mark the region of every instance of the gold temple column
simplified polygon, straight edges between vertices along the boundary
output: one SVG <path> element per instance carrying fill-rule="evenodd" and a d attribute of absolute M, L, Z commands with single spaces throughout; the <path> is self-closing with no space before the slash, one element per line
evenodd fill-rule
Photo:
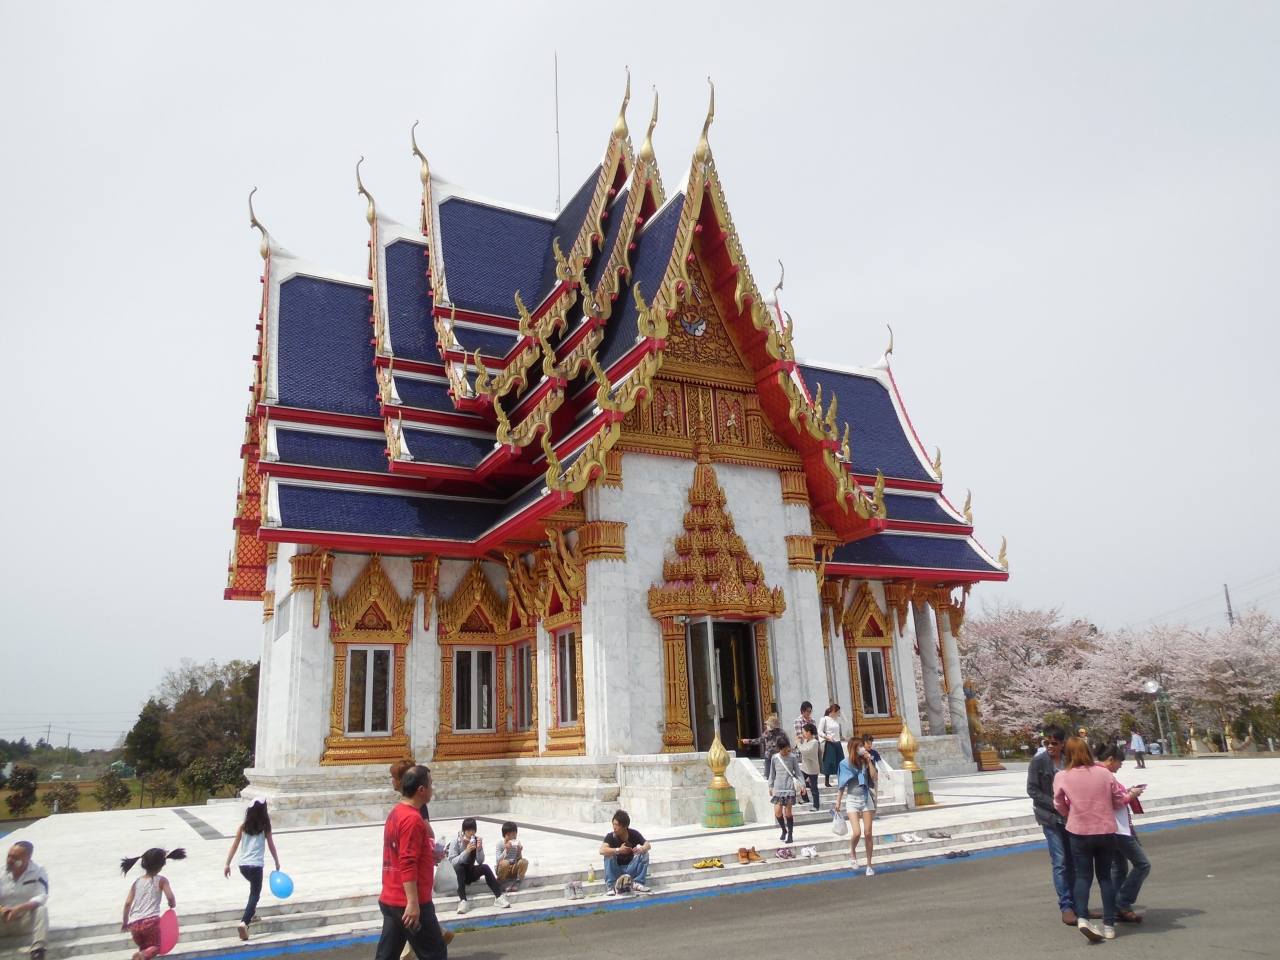
<path fill-rule="evenodd" d="M 666 690 L 666 722 L 663 737 L 663 753 L 677 753 L 693 751 L 693 736 L 689 703 L 688 672 L 685 627 L 673 616 L 660 617 L 663 642 L 665 686 Z"/>

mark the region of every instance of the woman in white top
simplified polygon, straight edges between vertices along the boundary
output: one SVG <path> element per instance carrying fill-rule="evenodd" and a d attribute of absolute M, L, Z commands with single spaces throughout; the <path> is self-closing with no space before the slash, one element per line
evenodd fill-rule
<path fill-rule="evenodd" d="M 248 925 L 255 918 L 257 905 L 260 897 L 265 863 L 265 850 L 269 848 L 274 861 L 276 871 L 280 871 L 280 862 L 272 837 L 266 799 L 257 798 L 253 801 L 246 812 L 244 821 L 238 829 L 224 869 L 224 876 L 230 876 L 231 862 L 239 847 L 240 851 L 239 865 L 241 874 L 250 883 L 250 894 L 238 930 L 240 939 L 249 940 Z"/>
<path fill-rule="evenodd" d="M 840 705 L 832 703 L 818 723 L 818 737 L 822 745 L 822 772 L 827 787 L 831 786 L 831 777 L 838 774 L 840 764 L 844 758 L 842 725 Z"/>

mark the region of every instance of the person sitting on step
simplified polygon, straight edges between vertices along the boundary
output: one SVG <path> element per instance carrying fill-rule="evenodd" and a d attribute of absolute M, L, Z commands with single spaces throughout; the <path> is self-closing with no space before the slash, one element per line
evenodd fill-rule
<path fill-rule="evenodd" d="M 523 846 L 518 840 L 518 828 L 515 823 L 508 821 L 501 826 L 503 839 L 496 870 L 499 883 L 510 883 L 507 892 L 517 892 L 519 883 L 525 878 L 529 863 L 523 856 Z"/>
<path fill-rule="evenodd" d="M 473 817 L 462 820 L 461 828 L 457 836 L 448 847 L 447 856 L 457 875 L 459 903 L 456 913 L 465 915 L 471 907 L 467 899 L 467 885 L 483 879 L 495 897 L 495 907 L 506 908 L 510 906 L 492 870 L 484 861 L 483 839 L 477 836 L 477 822 Z"/>
<path fill-rule="evenodd" d="M 647 894 L 650 890 L 646 883 L 651 845 L 638 831 L 631 828 L 629 814 L 620 808 L 613 816 L 611 832 L 605 835 L 600 850 L 603 857 L 607 896 L 614 896 L 621 890 L 631 889 L 638 893 Z"/>

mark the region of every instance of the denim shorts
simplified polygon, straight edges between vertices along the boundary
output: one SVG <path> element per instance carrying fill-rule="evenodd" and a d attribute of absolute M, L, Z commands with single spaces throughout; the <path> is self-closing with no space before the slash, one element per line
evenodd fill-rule
<path fill-rule="evenodd" d="M 859 790 L 845 796 L 845 812 L 849 814 L 857 813 L 874 812 L 876 808 L 875 803 L 871 796 L 863 791 Z"/>

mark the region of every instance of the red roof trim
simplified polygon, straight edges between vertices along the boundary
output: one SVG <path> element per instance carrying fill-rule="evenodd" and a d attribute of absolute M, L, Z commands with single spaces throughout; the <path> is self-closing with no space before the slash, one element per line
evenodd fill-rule
<path fill-rule="evenodd" d="M 266 416 L 273 422 L 292 422 L 384 433 L 384 423 L 382 419 L 355 415 L 346 415 L 259 403 L 255 411 L 256 416 Z"/>
<path fill-rule="evenodd" d="M 981 571 L 964 571 L 935 568 L 886 567 L 870 565 L 845 564 L 828 561 L 824 569 L 827 576 L 835 575 L 869 579 L 902 579 L 933 582 L 948 582 L 959 584 L 987 581 L 1003 582 L 1009 580 L 1009 575 L 1006 571 L 995 570 L 987 572 Z"/>
<path fill-rule="evenodd" d="M 915 532 L 922 532 L 949 535 L 972 535 L 973 527 L 962 524 L 948 524 L 929 522 L 895 520 L 890 516 L 886 522 L 886 529 L 890 531 L 897 530 Z"/>

